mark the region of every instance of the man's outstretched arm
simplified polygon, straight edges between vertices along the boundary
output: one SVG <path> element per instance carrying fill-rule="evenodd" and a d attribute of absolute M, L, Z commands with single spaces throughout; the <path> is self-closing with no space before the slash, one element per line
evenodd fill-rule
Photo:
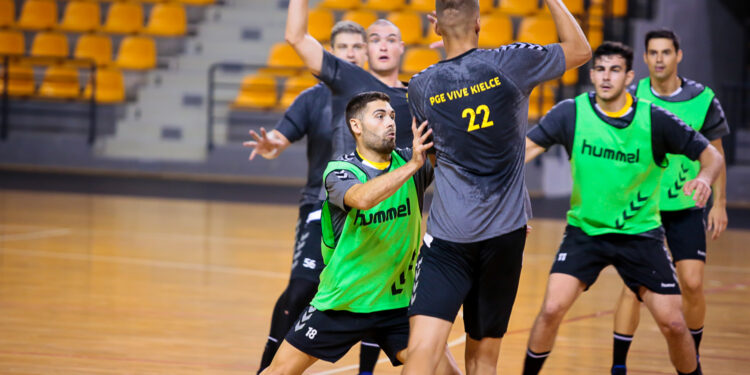
<path fill-rule="evenodd" d="M 530 138 L 526 137 L 525 144 L 525 163 L 527 163 L 534 159 L 546 151 L 543 147 L 537 144 L 533 141 Z"/>
<path fill-rule="evenodd" d="M 292 46 L 303 61 L 313 74 L 319 75 L 322 68 L 322 64 L 324 49 L 320 43 L 308 33 L 308 0 L 290 0 L 288 10 L 285 37 L 286 41 Z"/>
<path fill-rule="evenodd" d="M 584 64 L 591 58 L 592 54 L 591 47 L 588 42 L 585 35 L 576 20 L 566 7 L 562 0 L 545 0 L 554 20 L 565 58 L 566 64 L 566 70 L 576 68 Z"/>

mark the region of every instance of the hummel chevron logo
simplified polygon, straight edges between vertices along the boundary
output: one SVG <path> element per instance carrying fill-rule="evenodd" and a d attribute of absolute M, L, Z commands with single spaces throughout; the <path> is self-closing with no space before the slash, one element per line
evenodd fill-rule
<path fill-rule="evenodd" d="M 299 321 L 295 326 L 295 331 L 298 331 L 305 327 L 306 322 L 312 317 L 312 313 L 317 310 L 312 306 L 310 306 L 307 312 L 304 312 Z"/>
<path fill-rule="evenodd" d="M 619 217 L 615 221 L 615 227 L 618 229 L 623 229 L 626 221 L 634 217 L 641 208 L 645 206 L 645 202 L 648 200 L 649 196 L 643 196 L 638 192 L 635 200 L 629 203 L 630 212 L 629 214 L 628 209 L 623 210 L 622 215 L 622 222 Z M 640 205 L 636 205 L 637 202 Z"/>
<path fill-rule="evenodd" d="M 686 173 L 690 170 L 684 165 L 686 164 L 681 164 L 681 168 L 682 172 Z"/>

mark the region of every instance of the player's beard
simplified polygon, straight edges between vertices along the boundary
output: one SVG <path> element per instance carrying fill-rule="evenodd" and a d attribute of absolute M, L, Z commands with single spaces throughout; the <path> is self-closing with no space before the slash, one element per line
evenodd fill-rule
<path fill-rule="evenodd" d="M 383 137 L 379 137 L 371 132 L 366 132 L 364 135 L 364 142 L 366 147 L 380 154 L 385 155 L 390 154 L 395 148 L 395 138 L 390 139 Z"/>

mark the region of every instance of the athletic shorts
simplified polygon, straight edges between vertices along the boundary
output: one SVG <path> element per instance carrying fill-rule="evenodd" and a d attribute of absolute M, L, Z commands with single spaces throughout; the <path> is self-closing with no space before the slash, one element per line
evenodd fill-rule
<path fill-rule="evenodd" d="M 319 282 L 319 276 L 324 266 L 321 250 L 321 228 L 320 219 L 322 202 L 314 204 L 305 204 L 300 207 L 298 220 L 295 237 L 295 248 L 292 263 L 290 279 L 300 278 L 315 282 Z"/>
<path fill-rule="evenodd" d="M 674 262 L 690 259 L 706 262 L 706 239 L 704 213 L 704 209 L 689 209 L 677 211 L 661 211 L 662 224 L 665 230 L 667 243 L 673 258 Z"/>
<path fill-rule="evenodd" d="M 287 334 L 285 340 L 294 347 L 311 356 L 329 362 L 336 362 L 348 352 L 350 348 L 363 339 L 376 344 L 384 351 L 394 366 L 402 365 L 397 358 L 397 353 L 407 348 L 408 343 L 409 327 L 407 308 L 380 311 L 369 313 L 355 313 L 347 311 L 328 310 L 322 311 L 316 309 L 312 306 L 308 306 L 303 312 Z"/>
<path fill-rule="evenodd" d="M 510 233 L 486 240 L 472 243 L 455 243 L 426 235 L 418 259 L 413 294 L 409 311 L 409 316 L 418 315 L 430 316 L 453 322 L 462 304 L 465 331 L 472 339 L 479 340 L 486 337 L 499 338 L 505 334 L 516 295 L 521 271 L 523 252 L 526 236 L 526 226 Z"/>
<path fill-rule="evenodd" d="M 562 273 L 576 277 L 584 283 L 587 289 L 594 283 L 602 269 L 609 265 L 613 265 L 626 285 L 640 298 L 639 291 L 641 286 L 657 294 L 681 294 L 673 265 L 662 240 L 635 235 L 615 234 L 609 234 L 590 236 L 577 227 L 568 225 L 562 242 L 551 269 L 550 273 Z"/>

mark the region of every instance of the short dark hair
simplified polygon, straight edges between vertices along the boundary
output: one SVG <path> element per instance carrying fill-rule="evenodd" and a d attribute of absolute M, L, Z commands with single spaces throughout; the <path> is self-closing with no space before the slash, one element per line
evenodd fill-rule
<path fill-rule="evenodd" d="M 622 57 L 626 60 L 626 67 L 627 71 L 632 70 L 633 58 L 633 49 L 623 43 L 610 41 L 604 41 L 593 53 L 593 57 L 592 61 L 596 62 L 596 60 L 604 56 L 618 55 Z"/>
<path fill-rule="evenodd" d="M 350 122 L 352 118 L 357 118 L 361 119 L 362 112 L 370 102 L 381 100 L 381 101 L 390 102 L 390 98 L 386 93 L 375 91 L 370 91 L 358 94 L 349 101 L 346 107 L 346 121 L 349 129 L 354 137 Z"/>
<path fill-rule="evenodd" d="M 644 43 L 647 51 L 648 49 L 648 44 L 651 39 L 657 39 L 661 38 L 666 39 L 670 39 L 673 43 L 676 52 L 680 50 L 680 46 L 679 37 L 672 30 L 664 28 L 664 29 L 653 30 L 648 32 L 645 37 Z"/>
<path fill-rule="evenodd" d="M 367 41 L 367 35 L 365 30 L 362 26 L 355 22 L 346 20 L 344 21 L 340 21 L 335 24 L 331 31 L 330 41 L 332 46 L 335 44 L 336 37 L 342 33 L 361 34 L 364 43 Z"/>
<path fill-rule="evenodd" d="M 459 38 L 469 31 L 474 29 L 473 17 L 478 17 L 480 10 L 478 0 L 436 0 L 435 5 L 438 24 L 444 37 L 455 38 Z"/>

